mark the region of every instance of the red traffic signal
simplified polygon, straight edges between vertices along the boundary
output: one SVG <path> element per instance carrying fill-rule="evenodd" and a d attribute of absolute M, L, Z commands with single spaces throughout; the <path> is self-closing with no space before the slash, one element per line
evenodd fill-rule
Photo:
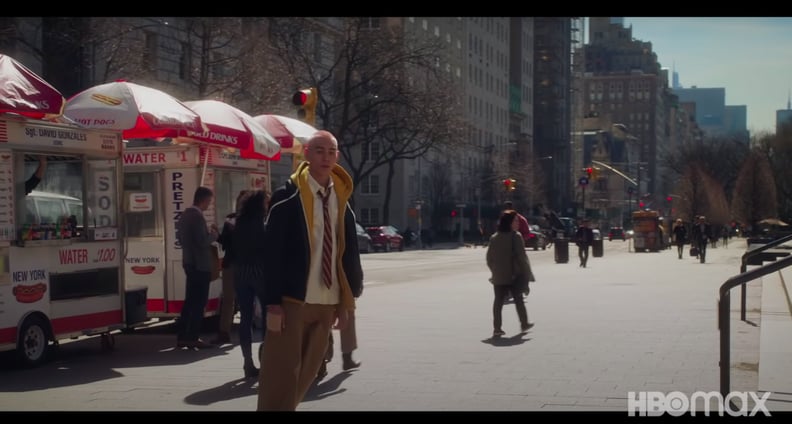
<path fill-rule="evenodd" d="M 667 202 L 671 202 L 672 201 L 672 197 L 671 196 L 667 196 L 666 199 Z"/>
<path fill-rule="evenodd" d="M 591 177 L 593 173 L 593 168 L 591 167 L 587 167 L 585 170 L 585 171 L 589 177 Z"/>
<path fill-rule="evenodd" d="M 644 208 L 645 206 L 645 204 L 642 200 L 640 203 L 639 201 L 639 206 L 640 208 Z"/>
<path fill-rule="evenodd" d="M 507 179 L 509 178 L 505 179 L 502 182 L 504 186 L 504 187 L 508 189 L 511 184 L 511 179 Z"/>
<path fill-rule="evenodd" d="M 309 96 L 309 90 L 298 90 L 293 96 L 292 100 L 294 105 L 298 106 L 302 106 L 305 105 L 308 100 Z"/>
<path fill-rule="evenodd" d="M 457 213 L 457 211 L 456 210 L 452 210 L 451 212 L 451 216 L 452 218 L 456 217 Z"/>

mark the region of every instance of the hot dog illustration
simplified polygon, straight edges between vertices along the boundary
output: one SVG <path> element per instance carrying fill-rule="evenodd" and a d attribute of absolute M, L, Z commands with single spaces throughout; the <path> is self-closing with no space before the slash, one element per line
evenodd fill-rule
<path fill-rule="evenodd" d="M 143 275 L 147 275 L 152 273 L 156 268 L 155 266 L 132 266 L 131 269 L 135 274 Z"/>
<path fill-rule="evenodd" d="M 121 104 L 122 104 L 122 100 L 109 96 L 101 94 L 96 93 L 91 95 L 91 98 L 102 103 L 112 106 L 117 106 Z"/>
<path fill-rule="evenodd" d="M 24 285 L 20 284 L 12 288 L 12 292 L 19 303 L 32 303 L 42 299 L 47 289 L 46 283 L 38 283 L 31 285 Z"/>

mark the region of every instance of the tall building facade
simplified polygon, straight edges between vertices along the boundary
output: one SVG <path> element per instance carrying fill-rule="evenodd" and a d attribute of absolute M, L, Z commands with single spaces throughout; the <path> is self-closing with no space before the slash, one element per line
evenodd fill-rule
<path fill-rule="evenodd" d="M 573 117 L 572 112 L 572 54 L 573 18 L 537 17 L 534 21 L 534 35 L 535 39 L 534 54 L 534 117 L 533 150 L 535 155 L 540 158 L 552 157 L 552 160 L 540 160 L 537 166 L 542 170 L 549 207 L 555 210 L 564 210 L 570 201 L 568 196 L 572 189 L 571 175 L 569 171 L 572 154 L 571 125 Z"/>
<path fill-rule="evenodd" d="M 623 150 L 618 143 L 611 143 L 612 151 L 603 151 L 598 143 L 599 152 L 584 152 L 587 157 L 597 154 L 612 161 L 612 166 L 637 181 L 634 199 L 639 195 L 649 203 L 662 196 L 658 191 L 662 189 L 658 171 L 660 152 L 668 145 L 669 135 L 667 129 L 669 89 L 667 71 L 663 72 L 652 49 L 651 43 L 633 39 L 631 27 L 626 28 L 608 17 L 589 19 L 589 42 L 584 49 L 583 99 L 587 130 L 618 134 L 625 142 Z M 624 180 L 612 173 L 607 175 L 607 180 L 614 179 L 613 183 L 600 183 L 591 188 L 601 193 L 592 195 L 604 201 L 592 205 L 610 218 L 624 192 Z M 622 217 L 616 216 L 614 224 L 620 224 Z M 618 126 L 619 131 L 614 131 L 614 126 Z"/>

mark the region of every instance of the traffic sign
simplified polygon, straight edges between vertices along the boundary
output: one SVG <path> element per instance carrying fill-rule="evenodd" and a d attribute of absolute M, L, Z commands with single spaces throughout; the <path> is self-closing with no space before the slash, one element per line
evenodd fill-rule
<path fill-rule="evenodd" d="M 586 177 L 581 177 L 579 180 L 579 185 L 583 186 L 588 185 L 589 181 L 590 180 Z"/>

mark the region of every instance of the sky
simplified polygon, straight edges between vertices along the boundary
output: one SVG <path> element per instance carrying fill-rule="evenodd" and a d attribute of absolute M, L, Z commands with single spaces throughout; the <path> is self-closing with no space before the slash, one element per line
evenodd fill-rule
<path fill-rule="evenodd" d="M 747 105 L 747 128 L 753 136 L 759 132 L 775 133 L 775 118 L 776 110 L 787 108 L 787 103 L 792 84 L 792 17 L 720 17 L 716 18 L 696 17 L 624 17 L 624 27 L 632 26 L 633 39 L 652 43 L 652 48 L 663 68 L 669 68 L 669 80 L 673 69 L 677 71 L 681 87 L 725 88 L 726 105 Z"/>

